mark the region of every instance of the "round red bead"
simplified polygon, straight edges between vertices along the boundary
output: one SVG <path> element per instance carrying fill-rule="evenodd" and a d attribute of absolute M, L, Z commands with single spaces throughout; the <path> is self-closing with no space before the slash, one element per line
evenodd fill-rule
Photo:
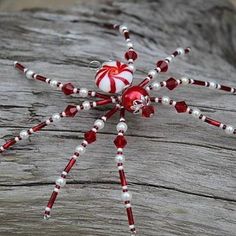
<path fill-rule="evenodd" d="M 144 106 L 148 105 L 148 104 L 150 101 L 149 95 L 147 91 L 143 88 L 138 86 L 133 86 L 125 90 L 122 96 L 122 105 L 126 110 L 131 112 L 136 113 Z"/>

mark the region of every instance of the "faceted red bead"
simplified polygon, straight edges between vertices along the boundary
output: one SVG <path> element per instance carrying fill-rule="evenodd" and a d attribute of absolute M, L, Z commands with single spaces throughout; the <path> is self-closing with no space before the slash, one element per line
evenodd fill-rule
<path fill-rule="evenodd" d="M 184 101 L 180 101 L 182 102 L 177 102 L 175 106 L 175 110 L 176 109 L 178 113 L 182 113 L 187 111 L 188 106 L 187 105 Z"/>
<path fill-rule="evenodd" d="M 138 56 L 136 52 L 134 50 L 130 50 L 125 53 L 125 57 L 127 60 L 132 59 L 135 61 L 136 60 Z"/>
<path fill-rule="evenodd" d="M 175 79 L 171 77 L 172 78 L 169 78 L 166 82 L 166 87 L 170 90 L 172 90 L 178 86 L 178 84 L 176 80 L 177 79 Z"/>
<path fill-rule="evenodd" d="M 89 144 L 95 142 L 96 140 L 96 133 L 93 131 L 91 130 L 87 132 L 84 134 L 85 139 Z"/>
<path fill-rule="evenodd" d="M 156 64 L 158 68 L 159 67 L 161 70 L 161 72 L 166 72 L 168 69 L 168 63 L 166 61 L 162 60 L 160 62 L 159 60 Z"/>
<path fill-rule="evenodd" d="M 117 148 L 124 148 L 127 144 L 127 142 L 124 136 L 120 135 L 118 135 L 114 141 L 114 145 L 115 144 Z"/>
<path fill-rule="evenodd" d="M 68 105 L 64 111 L 66 115 L 66 116 L 70 117 L 74 117 L 78 111 L 76 107 L 77 106 L 72 105 Z"/>
<path fill-rule="evenodd" d="M 154 107 L 152 106 L 144 106 L 142 109 L 142 116 L 145 117 L 149 118 L 149 117 L 153 116 L 154 112 Z"/>
<path fill-rule="evenodd" d="M 64 84 L 62 88 L 62 91 L 65 93 L 63 94 L 69 95 L 73 93 L 74 86 L 70 83 L 66 83 L 68 84 Z"/>

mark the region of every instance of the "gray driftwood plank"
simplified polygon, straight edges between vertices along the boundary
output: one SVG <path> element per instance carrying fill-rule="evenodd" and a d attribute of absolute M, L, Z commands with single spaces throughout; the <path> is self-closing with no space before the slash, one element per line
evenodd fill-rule
<path fill-rule="evenodd" d="M 69 104 L 77 104 L 80 99 L 63 96 L 59 91 L 52 91 L 47 85 L 27 80 L 13 69 L 13 61 L 19 60 L 35 71 L 64 82 L 69 81 L 83 87 L 94 88 L 94 73 L 86 66 L 93 59 L 105 61 L 111 58 L 122 58 L 124 50 L 124 39 L 116 32 L 109 31 L 101 26 L 106 22 L 126 22 L 131 30 L 131 35 L 139 55 L 135 81 L 141 81 L 147 71 L 153 67 L 158 58 L 166 57 L 177 46 L 193 46 L 192 54 L 184 58 L 177 59 L 171 66 L 167 75 L 162 75 L 159 79 L 165 79 L 169 76 L 179 77 L 185 75 L 191 78 L 206 80 L 213 80 L 236 87 L 235 73 L 236 55 L 236 9 L 227 1 L 163 1 L 105 1 L 99 4 L 84 4 L 67 11 L 50 11 L 34 9 L 17 13 L 0 13 L 0 139 L 2 143 L 8 138 L 22 130 L 45 119 L 53 113 L 60 111 Z M 131 191 L 133 195 L 133 203 L 138 235 L 147 236 L 193 235 L 198 236 L 236 236 L 236 158 L 235 137 L 227 135 L 220 130 L 208 126 L 183 114 L 179 115 L 169 108 L 158 106 L 155 117 L 151 119 L 143 119 L 129 114 L 127 118 L 129 127 L 127 134 L 128 146 L 126 150 L 126 168 Z M 0 171 L 0 235 L 79 235 L 89 236 L 128 235 L 127 222 L 120 196 L 120 188 L 114 159 L 115 149 L 113 143 L 116 133 L 115 126 L 118 120 L 116 115 L 98 136 L 98 141 L 89 147 L 87 152 L 68 176 L 68 183 L 62 191 L 52 212 L 52 218 L 46 222 L 42 220 L 42 213 L 53 188 L 53 183 L 67 162 L 74 148 L 83 139 L 83 132 L 89 129 L 96 118 L 103 114 L 106 109 L 100 108 L 95 110 L 81 113 L 75 118 L 62 121 L 59 125 L 46 128 L 41 134 L 33 135 L 30 139 L 15 146 L 1 156 Z M 199 107 L 206 115 L 236 126 L 235 96 L 221 92 L 198 88 L 184 87 L 170 93 L 166 90 L 156 93 L 157 97 L 166 94 L 180 101 L 184 99 L 193 107 Z"/>

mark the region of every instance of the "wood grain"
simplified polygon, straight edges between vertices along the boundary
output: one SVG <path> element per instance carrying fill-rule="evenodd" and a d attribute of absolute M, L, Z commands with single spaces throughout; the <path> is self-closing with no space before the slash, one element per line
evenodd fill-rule
<path fill-rule="evenodd" d="M 61 11 L 36 9 L 13 13 L 0 13 L 0 139 L 2 143 L 8 138 L 22 130 L 45 119 L 53 113 L 60 111 L 69 104 L 77 104 L 81 100 L 75 97 L 67 97 L 39 82 L 27 80 L 13 68 L 13 61 L 19 60 L 35 71 L 64 82 L 68 81 L 94 90 L 94 72 L 88 69 L 88 63 L 92 60 L 106 61 L 111 58 L 123 58 L 124 49 L 124 41 L 118 33 L 104 29 L 103 22 L 126 22 L 131 30 L 131 36 L 139 54 L 135 79 L 138 83 L 154 65 L 157 60 L 167 55 L 178 46 L 192 46 L 192 55 L 177 59 L 172 65 L 167 75 L 161 75 L 159 80 L 174 76 L 179 77 L 184 75 L 194 79 L 213 80 L 236 87 L 235 77 L 236 47 L 235 40 L 236 9 L 227 1 L 184 1 L 161 1 L 108 1 L 84 3 L 69 10 Z M 129 129 L 127 133 L 128 145 L 125 165 L 132 194 L 138 235 L 149 236 L 191 235 L 196 236 L 236 236 L 236 158 L 235 137 L 227 135 L 220 130 L 208 126 L 183 114 L 176 114 L 173 110 L 166 107 L 157 106 L 156 117 L 145 119 L 129 114 L 127 118 Z M 61 193 L 53 210 L 51 219 L 46 222 L 42 220 L 42 213 L 53 188 L 54 182 L 69 158 L 74 148 L 83 139 L 83 133 L 89 129 L 96 118 L 103 114 L 109 107 L 83 112 L 73 119 L 66 119 L 56 126 L 48 126 L 42 132 L 19 144 L 1 155 L 0 172 L 0 235 L 79 235 L 89 236 L 128 235 L 126 218 L 121 200 L 117 169 L 114 161 L 115 149 L 113 143 L 116 133 L 117 115 L 110 121 L 98 136 L 98 141 L 92 145 L 68 177 L 68 183 Z M 165 94 L 179 101 L 185 99 L 191 106 L 200 108 L 203 112 L 211 117 L 236 126 L 235 120 L 236 112 L 234 95 L 202 88 L 184 87 L 170 93 L 168 89 L 154 94 L 157 96 Z"/>

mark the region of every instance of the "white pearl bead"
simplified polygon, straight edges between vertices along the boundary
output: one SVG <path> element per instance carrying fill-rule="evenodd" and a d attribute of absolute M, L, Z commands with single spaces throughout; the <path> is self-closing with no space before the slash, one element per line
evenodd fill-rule
<path fill-rule="evenodd" d="M 170 56 L 169 56 L 164 59 L 167 60 L 170 62 L 171 62 L 173 58 Z"/>
<path fill-rule="evenodd" d="M 183 48 L 177 48 L 176 51 L 177 51 L 179 55 L 183 55 L 185 52 Z"/>
<path fill-rule="evenodd" d="M 115 161 L 118 163 L 122 163 L 126 160 L 125 159 L 124 155 L 119 154 L 115 156 Z"/>
<path fill-rule="evenodd" d="M 229 134 L 233 134 L 234 130 L 234 127 L 229 125 L 228 125 L 225 130 L 226 133 Z"/>
<path fill-rule="evenodd" d="M 22 139 L 27 139 L 29 136 L 28 132 L 26 130 L 22 130 L 19 135 Z"/>
<path fill-rule="evenodd" d="M 94 122 L 94 126 L 97 126 L 98 128 L 99 129 L 103 129 L 105 124 L 104 125 L 104 121 L 100 119 L 98 119 Z"/>
<path fill-rule="evenodd" d="M 88 95 L 88 90 L 85 88 L 81 88 L 79 92 L 79 95 L 82 97 L 87 97 Z"/>
<path fill-rule="evenodd" d="M 155 70 L 151 70 L 148 72 L 148 76 L 149 74 L 154 80 L 157 76 L 157 71 Z"/>
<path fill-rule="evenodd" d="M 151 85 L 153 90 L 157 90 L 156 91 L 160 89 L 161 87 L 160 83 L 158 82 L 153 82 Z"/>
<path fill-rule="evenodd" d="M 199 117 L 201 113 L 202 112 L 198 109 L 196 108 L 195 107 L 192 111 L 191 115 L 196 118 L 200 118 Z"/>
<path fill-rule="evenodd" d="M 123 25 L 120 25 L 119 30 L 119 31 L 122 35 L 124 30 L 128 30 L 127 26 Z"/>
<path fill-rule="evenodd" d="M 116 128 L 118 132 L 121 131 L 126 132 L 128 128 L 127 124 L 124 122 L 119 122 L 116 127 Z"/>
<path fill-rule="evenodd" d="M 127 47 L 129 48 L 133 48 L 133 44 L 131 42 L 127 42 Z"/>
<path fill-rule="evenodd" d="M 56 113 L 52 115 L 52 118 L 53 122 L 57 123 L 58 122 L 61 120 L 61 117 L 59 113 Z"/>
<path fill-rule="evenodd" d="M 182 81 L 182 85 L 188 85 L 189 83 L 189 79 L 185 77 L 182 77 L 180 80 Z"/>
<path fill-rule="evenodd" d="M 31 79 L 32 79 L 32 75 L 35 73 L 31 70 L 27 70 L 26 75 L 25 73 L 26 78 Z"/>
<path fill-rule="evenodd" d="M 57 87 L 57 83 L 59 83 L 55 80 L 51 80 L 50 83 L 51 86 L 53 87 Z"/>
<path fill-rule="evenodd" d="M 131 201 L 132 197 L 132 194 L 128 192 L 123 192 L 122 195 L 122 199 L 124 202 L 127 201 Z"/>
<path fill-rule="evenodd" d="M 212 81 L 210 82 L 209 83 L 209 88 L 212 89 L 216 89 L 216 83 Z"/>
<path fill-rule="evenodd" d="M 86 149 L 83 145 L 78 145 L 75 150 L 77 152 L 81 155 L 85 153 Z"/>
<path fill-rule="evenodd" d="M 132 64 L 128 64 L 128 69 L 132 71 L 133 72 L 135 72 L 135 66 Z"/>
<path fill-rule="evenodd" d="M 64 187 L 66 183 L 66 179 L 61 177 L 59 177 L 56 181 L 56 185 L 61 186 L 59 187 Z"/>
<path fill-rule="evenodd" d="M 85 101 L 82 103 L 84 110 L 88 110 L 92 107 L 91 106 L 89 101 Z"/>
<path fill-rule="evenodd" d="M 169 97 L 165 96 L 163 96 L 162 99 L 162 104 L 167 105 L 169 105 L 170 99 Z"/>

